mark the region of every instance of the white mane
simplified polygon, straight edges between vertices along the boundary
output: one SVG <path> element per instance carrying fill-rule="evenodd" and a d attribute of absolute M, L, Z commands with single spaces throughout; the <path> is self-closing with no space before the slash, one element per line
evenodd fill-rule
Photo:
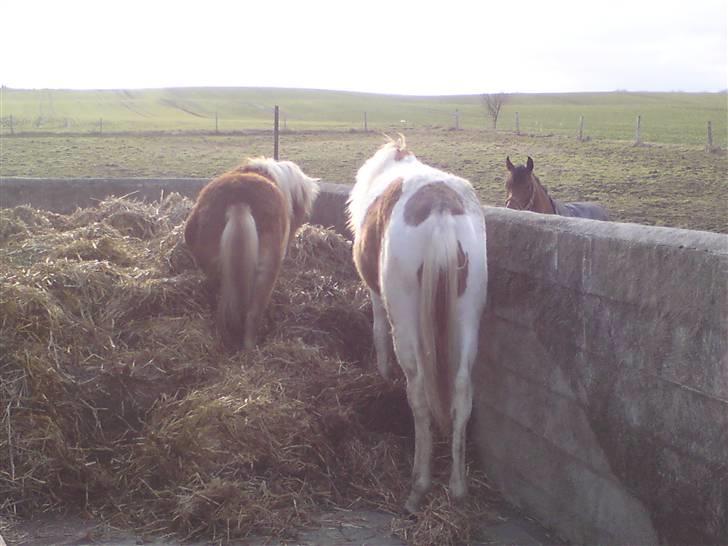
<path fill-rule="evenodd" d="M 310 217 L 315 200 L 319 192 L 318 178 L 313 178 L 306 175 L 297 164 L 290 161 L 277 161 L 271 158 L 259 157 L 248 159 L 247 166 L 267 172 L 281 191 L 286 201 L 289 219 L 292 215 L 294 205 L 304 210 L 306 219 Z"/>

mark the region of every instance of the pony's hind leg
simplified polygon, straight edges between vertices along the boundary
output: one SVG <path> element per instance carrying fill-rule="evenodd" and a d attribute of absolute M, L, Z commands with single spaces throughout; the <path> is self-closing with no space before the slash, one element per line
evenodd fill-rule
<path fill-rule="evenodd" d="M 416 513 L 423 498 L 432 486 L 432 473 L 431 464 L 433 445 L 430 410 L 426 400 L 424 371 L 419 363 L 420 359 L 418 354 L 419 348 L 418 325 L 416 310 L 416 299 L 401 291 L 396 293 L 399 297 L 389 298 L 388 309 L 392 324 L 392 335 L 397 359 L 406 377 L 408 401 L 413 414 L 415 433 L 415 448 L 413 465 L 411 490 L 405 504 L 405 510 L 410 513 Z"/>
<path fill-rule="evenodd" d="M 280 270 L 281 258 L 280 252 L 270 251 L 262 246 L 259 253 L 251 301 L 245 315 L 245 330 L 243 347 L 246 351 L 252 349 L 256 346 L 257 335 L 262 316 L 267 307 Z"/>
<path fill-rule="evenodd" d="M 384 305 L 381 297 L 374 291 L 370 290 L 373 314 L 373 338 L 375 349 L 377 367 L 382 377 L 386 380 L 392 380 L 392 366 L 389 353 L 390 347 L 390 336 L 389 323 Z"/>
<path fill-rule="evenodd" d="M 421 371 L 415 374 L 413 378 L 408 377 L 407 384 L 407 394 L 409 403 L 413 413 L 415 430 L 415 449 L 413 465 L 411 489 L 405 504 L 405 510 L 410 513 L 415 513 L 418 509 L 424 496 L 428 493 L 432 484 L 432 474 L 431 465 L 433 442 L 430 412 L 426 402 L 424 383 Z"/>
<path fill-rule="evenodd" d="M 465 460 L 466 450 L 466 428 L 472 409 L 473 388 L 471 378 L 472 365 L 477 353 L 477 344 L 478 328 L 463 324 L 461 352 L 459 365 L 454 384 L 452 442 L 452 466 L 449 487 L 451 497 L 456 501 L 462 500 L 467 494 L 467 484 Z"/>

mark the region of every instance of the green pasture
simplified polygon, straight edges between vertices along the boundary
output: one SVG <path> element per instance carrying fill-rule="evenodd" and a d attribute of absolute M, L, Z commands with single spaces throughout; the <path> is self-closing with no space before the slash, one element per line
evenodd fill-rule
<path fill-rule="evenodd" d="M 604 204 L 617 221 L 728 233 L 728 214 L 724 211 L 728 186 L 728 157 L 724 151 L 709 153 L 698 145 L 654 144 L 635 146 L 629 141 L 598 139 L 582 142 L 567 136 L 533 136 L 474 129 L 452 131 L 446 128 L 404 129 L 408 145 L 416 155 L 426 162 L 469 179 L 476 188 L 484 205 L 502 205 L 504 200 L 505 158 L 509 155 L 514 162 L 524 163 L 529 155 L 534 159 L 536 172 L 553 197 L 567 201 L 593 200 Z M 211 178 L 232 168 L 249 156 L 272 155 L 273 141 L 270 132 L 220 135 L 195 133 L 169 134 L 132 133 L 102 137 L 90 135 L 32 135 L 2 139 L 1 177 L 100 178 L 141 177 L 146 178 L 194 177 Z M 280 135 L 280 158 L 296 161 L 309 174 L 330 182 L 353 184 L 357 169 L 384 141 L 377 132 L 323 131 L 289 132 Z"/>
<path fill-rule="evenodd" d="M 0 99 L 1 135 L 20 134 L 90 134 L 148 132 L 216 132 L 226 133 L 272 128 L 274 105 L 280 105 L 280 126 L 290 130 L 363 130 L 366 114 L 368 130 L 379 131 L 442 128 L 482 129 L 491 127 L 478 96 L 417 97 L 330 91 L 265 88 L 187 88 L 132 90 L 20 90 L 3 88 Z M 712 122 L 714 145 L 728 147 L 728 96 L 724 93 L 650 93 L 614 92 L 610 93 L 511 94 L 501 113 L 498 130 L 515 132 L 516 111 L 519 115 L 521 133 L 537 136 L 559 135 L 576 137 L 580 116 L 584 116 L 584 136 L 591 139 L 634 140 L 637 115 L 641 115 L 641 138 L 646 142 L 705 146 L 708 120 Z"/>

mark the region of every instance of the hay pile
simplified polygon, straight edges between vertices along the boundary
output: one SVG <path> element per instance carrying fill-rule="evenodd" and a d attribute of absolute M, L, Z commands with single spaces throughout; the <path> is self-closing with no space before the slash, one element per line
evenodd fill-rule
<path fill-rule="evenodd" d="M 412 453 L 411 416 L 402 384 L 386 385 L 371 368 L 371 332 L 369 303 L 351 263 L 350 244 L 335 233 L 308 226 L 300 232 L 285 263 L 256 351 L 231 355 L 222 350 L 211 319 L 212 291 L 196 268 L 182 238 L 183 223 L 192 203 L 174 193 L 153 206 L 124 199 L 107 199 L 97 207 L 62 216 L 25 207 L 0 211 L 0 515 L 30 515 L 45 510 L 74 508 L 146 532 L 224 540 L 252 535 L 291 537 L 319 511 L 332 508 L 371 507 L 398 513 L 408 488 Z M 477 480 L 472 501 L 462 510 L 451 507 L 439 486 L 418 519 L 396 518 L 392 530 L 411 544 L 442 544 L 468 540 L 472 522 L 487 512 L 487 485 Z M 447 451 L 441 447 L 441 466 L 447 471 Z"/>

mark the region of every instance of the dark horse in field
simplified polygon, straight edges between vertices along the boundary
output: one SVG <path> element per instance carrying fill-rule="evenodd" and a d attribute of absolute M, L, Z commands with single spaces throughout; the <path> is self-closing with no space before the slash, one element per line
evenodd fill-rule
<path fill-rule="evenodd" d="M 605 208 L 595 203 L 587 202 L 563 203 L 550 197 L 546 189 L 541 183 L 539 179 L 533 172 L 534 164 L 532 158 L 528 157 L 526 165 L 513 166 L 508 156 L 505 163 L 510 174 L 505 184 L 508 195 L 505 204 L 507 208 L 550 214 L 599 220 L 610 220 Z"/>

